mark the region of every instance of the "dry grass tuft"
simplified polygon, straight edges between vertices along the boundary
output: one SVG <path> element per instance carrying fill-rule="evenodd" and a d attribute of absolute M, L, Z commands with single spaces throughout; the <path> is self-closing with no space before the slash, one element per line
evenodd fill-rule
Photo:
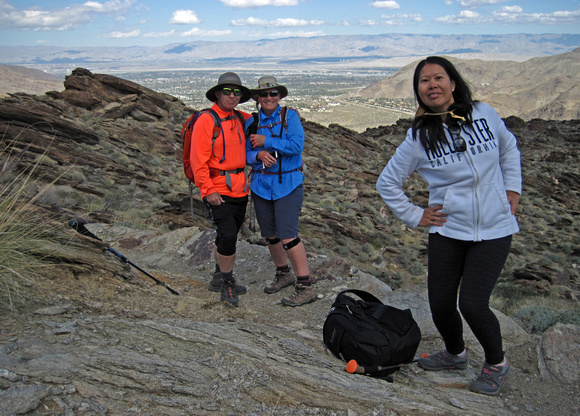
<path fill-rule="evenodd" d="M 47 222 L 40 214 L 36 204 L 43 194 L 54 182 L 41 186 L 35 178 L 37 168 L 42 161 L 44 155 L 40 157 L 32 164 L 22 167 L 19 163 L 28 150 L 28 146 L 18 152 L 14 150 L 17 139 L 5 143 L 1 153 L 0 166 L 0 305 L 13 310 L 19 305 L 25 304 L 30 295 L 35 291 L 36 283 L 39 277 L 39 269 L 50 263 L 47 259 L 40 258 L 34 254 L 33 248 L 47 239 L 50 234 L 51 222 Z"/>

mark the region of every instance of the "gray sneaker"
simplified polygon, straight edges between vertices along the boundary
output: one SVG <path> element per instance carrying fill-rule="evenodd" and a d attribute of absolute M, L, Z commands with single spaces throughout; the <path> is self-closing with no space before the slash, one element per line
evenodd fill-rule
<path fill-rule="evenodd" d="M 222 284 L 221 277 L 221 272 L 215 272 L 212 274 L 212 278 L 208 286 L 208 290 L 212 292 L 220 292 Z M 234 276 L 233 280 L 236 293 L 239 295 L 247 293 L 247 287 L 237 284 Z"/>
<path fill-rule="evenodd" d="M 492 396 L 498 395 L 502 386 L 504 383 L 510 369 L 509 361 L 503 366 L 491 365 L 487 363 L 484 363 L 481 373 L 477 378 L 470 386 L 470 391 Z"/>
<path fill-rule="evenodd" d="M 467 354 L 463 357 L 456 356 L 449 353 L 445 350 L 425 358 L 420 358 L 418 361 L 418 366 L 426 370 L 435 371 L 450 369 L 465 369 L 467 365 Z"/>
<path fill-rule="evenodd" d="M 272 283 L 265 287 L 264 292 L 268 294 L 272 294 L 277 292 L 286 287 L 294 284 L 294 277 L 290 271 L 284 272 L 277 271 L 275 275 L 274 279 Z"/>
<path fill-rule="evenodd" d="M 283 306 L 288 306 L 295 307 L 316 301 L 316 296 L 314 290 L 312 286 L 306 286 L 299 284 L 295 284 L 295 292 L 288 298 L 283 298 L 281 302 Z"/>

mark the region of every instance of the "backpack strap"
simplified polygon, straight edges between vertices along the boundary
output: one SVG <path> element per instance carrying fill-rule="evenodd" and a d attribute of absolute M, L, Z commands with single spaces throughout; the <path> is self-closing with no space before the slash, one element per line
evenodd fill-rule
<path fill-rule="evenodd" d="M 272 133 L 272 137 L 280 138 L 282 135 L 283 130 L 287 130 L 287 122 L 286 118 L 288 107 L 281 107 L 280 116 L 280 120 L 277 122 L 262 126 L 258 126 L 257 129 L 259 129 L 268 128 Z M 279 135 L 275 135 L 272 130 L 273 126 L 274 127 L 278 125 L 281 125 Z M 259 116 L 258 118 L 258 123 L 259 121 Z M 254 113 L 252 114 L 256 114 L 258 113 Z"/>
<path fill-rule="evenodd" d="M 263 126 L 257 126 L 256 131 L 263 128 L 268 128 L 272 134 L 272 137 L 281 138 L 284 130 L 288 131 L 287 130 L 287 115 L 288 107 L 284 106 L 285 107 L 281 107 L 280 116 L 280 121 Z M 279 183 L 282 183 L 282 174 L 288 172 L 283 172 L 282 165 L 282 155 L 280 154 L 278 158 L 279 172 L 278 170 L 279 179 Z M 259 124 L 259 117 L 258 113 L 253 113 L 254 119 L 252 123 L 249 128 L 253 127 L 254 123 Z M 279 135 L 275 135 L 271 129 L 276 126 L 281 124 Z"/>

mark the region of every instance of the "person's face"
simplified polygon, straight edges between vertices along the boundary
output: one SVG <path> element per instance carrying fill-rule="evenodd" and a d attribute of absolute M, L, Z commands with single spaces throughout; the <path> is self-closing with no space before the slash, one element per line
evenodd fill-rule
<path fill-rule="evenodd" d="M 239 103 L 242 96 L 242 92 L 240 88 L 232 85 L 233 86 L 225 86 L 218 90 L 217 90 L 215 94 L 217 99 L 216 102 L 219 107 L 224 111 L 229 112 L 234 110 Z"/>
<path fill-rule="evenodd" d="M 433 111 L 438 112 L 442 112 L 447 111 L 449 107 L 454 101 L 452 92 L 455 88 L 455 83 L 450 80 L 449 76 L 442 66 L 435 64 L 426 64 L 420 71 L 418 83 L 418 94 L 423 103 Z"/>
<path fill-rule="evenodd" d="M 279 91 L 275 88 L 263 90 L 258 93 L 258 102 L 261 107 L 263 112 L 267 115 L 271 115 L 277 108 L 281 97 Z"/>

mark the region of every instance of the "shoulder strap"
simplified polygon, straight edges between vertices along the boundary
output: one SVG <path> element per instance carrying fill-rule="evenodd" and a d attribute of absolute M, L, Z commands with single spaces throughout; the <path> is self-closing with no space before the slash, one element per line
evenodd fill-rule
<path fill-rule="evenodd" d="M 225 136 L 221 122 L 227 120 L 228 117 L 221 119 L 215 110 L 211 108 L 207 108 L 199 111 L 195 116 L 196 119 L 202 114 L 206 113 L 211 115 L 214 120 L 214 123 L 217 128 L 218 129 L 214 129 L 212 140 L 212 152 L 213 156 L 217 158 L 214 152 L 214 148 L 215 142 L 221 130 L 223 140 L 224 150 L 222 158 L 220 161 L 221 164 L 225 158 Z M 191 119 L 190 124 L 195 120 Z"/>
<path fill-rule="evenodd" d="M 283 128 L 287 130 L 287 122 L 286 118 L 288 107 L 282 107 L 280 116 L 282 125 Z"/>
<path fill-rule="evenodd" d="M 258 112 L 254 112 L 253 111 L 252 116 L 253 117 L 252 122 L 248 127 L 246 134 L 248 136 L 252 134 L 256 134 L 259 127 L 259 114 Z"/>

